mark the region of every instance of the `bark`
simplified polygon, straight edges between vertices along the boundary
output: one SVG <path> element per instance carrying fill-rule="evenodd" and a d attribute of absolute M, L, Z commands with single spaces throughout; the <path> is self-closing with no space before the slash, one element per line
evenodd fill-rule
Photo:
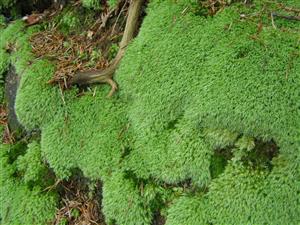
<path fill-rule="evenodd" d="M 111 86 L 111 90 L 108 96 L 111 96 L 117 89 L 117 83 L 113 80 L 113 76 L 125 52 L 126 48 L 135 35 L 138 27 L 140 14 L 144 1 L 145 0 L 131 0 L 128 12 L 128 16 L 126 22 L 124 33 L 121 41 L 119 45 L 119 50 L 115 58 L 109 67 L 103 70 L 88 71 L 84 72 L 79 72 L 74 75 L 70 82 L 72 86 L 72 84 L 76 84 L 81 85 L 97 83 L 106 83 Z"/>

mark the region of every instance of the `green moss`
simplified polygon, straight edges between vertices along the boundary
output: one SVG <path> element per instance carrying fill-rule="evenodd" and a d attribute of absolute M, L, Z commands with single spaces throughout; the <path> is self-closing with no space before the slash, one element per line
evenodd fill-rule
<path fill-rule="evenodd" d="M 104 98 L 109 91 L 107 86 L 94 87 L 81 98 L 75 98 L 76 89 L 63 93 L 56 87 L 48 86 L 47 81 L 53 76 L 54 66 L 47 61 L 33 59 L 28 42 L 29 32 L 19 32 L 24 28 L 20 22 L 6 28 L 0 46 L 3 50 L 8 43 L 15 43 L 19 51 L 12 53 L 10 60 L 22 76 L 16 102 L 17 115 L 28 130 L 38 126 L 42 131 L 41 155 L 45 157 L 59 178 L 68 178 L 74 168 L 81 169 L 86 177 L 104 180 L 103 199 L 104 212 L 108 223 L 127 224 L 150 224 L 153 214 L 159 207 L 154 200 L 158 194 L 149 187 L 149 181 L 154 181 L 155 185 L 176 186 L 190 181 L 191 185 L 182 191 L 185 196 L 178 199 L 169 209 L 168 224 L 297 224 L 299 220 L 299 134 L 299 105 L 300 85 L 299 35 L 295 31 L 300 28 L 298 23 L 286 20 L 276 20 L 277 29 L 273 29 L 272 22 L 267 13 L 258 18 L 240 19 L 240 13 L 258 15 L 266 1 L 254 1 L 255 5 L 247 8 L 244 4 L 234 4 L 213 16 L 207 18 L 198 14 L 189 0 L 171 1 L 156 1 L 149 2 L 148 10 L 139 35 L 129 47 L 116 75 L 120 90 L 119 94 L 110 99 Z M 255 168 L 244 164 L 244 156 L 251 156 L 250 161 L 263 155 L 251 153 L 259 151 L 254 140 L 271 141 L 277 144 L 280 152 L 275 158 L 268 159 L 269 170 Z M 139 183 L 124 175 L 129 173 L 146 183 L 147 196 L 141 192 Z M 213 156 L 218 149 L 232 151 L 233 156 L 217 159 Z M 37 152 L 29 151 L 23 159 L 39 157 Z M 32 178 L 29 165 L 19 169 Z M 257 30 L 258 21 L 263 21 L 262 31 Z M 13 174 L 16 168 L 10 167 L 5 174 Z M 14 39 L 8 39 L 12 32 L 18 33 Z M 234 151 L 241 153 L 241 158 Z"/>
<path fill-rule="evenodd" d="M 3 77 L 4 73 L 8 70 L 10 60 L 9 62 L 9 54 L 2 50 L 1 52 L 0 50 L 0 55 L 1 59 L 0 64 L 0 77 L 1 75 L 0 79 L 2 80 L 3 83 Z"/>
<path fill-rule="evenodd" d="M 52 78 L 54 71 L 54 65 L 45 60 L 35 60 L 31 52 L 31 48 L 28 42 L 29 37 L 37 28 L 29 30 L 13 42 L 18 50 L 10 56 L 17 72 L 22 75 L 16 101 L 16 109 L 17 115 L 21 123 L 29 130 L 35 128 L 42 128 L 42 151 L 58 176 L 62 177 L 67 177 L 71 174 L 70 169 L 79 167 L 87 175 L 94 178 L 98 178 L 103 175 L 104 176 L 118 167 L 124 150 L 127 146 L 128 139 L 126 135 L 127 129 L 127 123 L 123 103 L 115 99 L 106 99 L 105 95 L 108 93 L 108 87 L 95 89 L 93 93 L 89 93 L 85 96 L 79 99 L 75 98 L 75 90 L 63 93 L 58 87 L 51 86 L 46 82 Z"/>
<path fill-rule="evenodd" d="M 298 215 L 300 211 L 299 202 L 299 178 L 297 174 L 291 174 L 287 165 L 278 167 L 268 177 L 266 173 L 258 172 L 250 172 L 247 168 L 229 165 L 224 173 L 221 177 L 214 179 L 209 187 L 209 192 L 203 196 L 200 197 L 196 195 L 180 198 L 173 204 L 169 210 L 167 224 L 185 224 L 189 225 L 204 224 L 280 224 L 284 223 L 291 224 L 296 224 L 299 220 Z M 283 159 L 277 159 L 278 163 L 281 161 Z"/>
<path fill-rule="evenodd" d="M 207 214 L 206 215 L 207 206 L 203 200 L 203 196 L 185 196 L 178 198 L 173 204 L 168 211 L 168 217 L 165 225 L 201 225 L 205 225 L 209 224 Z"/>
<path fill-rule="evenodd" d="M 129 225 L 135 225 L 150 224 L 151 219 L 147 210 L 144 205 L 138 189 L 135 185 L 133 181 L 124 177 L 123 173 L 114 173 L 111 177 L 104 181 L 103 192 L 103 211 L 105 215 L 106 222 L 109 224 Z"/>
<path fill-rule="evenodd" d="M 118 0 L 108 0 L 108 3 L 111 8 L 113 8 L 117 6 L 118 2 Z"/>
<path fill-rule="evenodd" d="M 54 66 L 45 61 L 40 60 L 33 63 L 28 69 L 24 71 L 22 77 L 16 100 L 16 112 L 19 119 L 22 124 L 28 129 L 32 129 L 36 127 L 42 127 L 43 124 L 47 123 L 52 120 L 54 116 L 58 117 L 64 115 L 63 105 L 64 107 L 64 101 L 60 92 L 59 88 L 53 88 L 46 82 L 52 77 L 54 70 Z"/>
<path fill-rule="evenodd" d="M 79 14 L 76 12 L 69 10 L 70 11 L 66 11 L 66 13 L 64 13 L 59 22 L 59 26 L 60 30 L 64 33 L 67 33 L 73 30 L 73 31 L 80 27 L 82 22 Z"/>
<path fill-rule="evenodd" d="M 77 35 L 86 35 L 87 29 L 87 27 L 91 27 L 94 23 L 95 21 L 95 17 L 98 17 L 97 12 L 94 11 L 88 8 L 81 7 L 77 6 L 75 7 L 68 5 L 62 10 L 64 11 L 61 12 L 51 20 L 41 24 L 42 29 L 48 30 L 49 29 L 53 29 L 53 27 L 56 27 L 65 35 L 66 39 L 64 44 L 68 44 L 68 38 L 67 36 L 71 34 L 72 35 L 76 34 Z"/>
<path fill-rule="evenodd" d="M 0 186 L 0 210 L 1 224 L 45 224 L 51 221 L 55 214 L 57 198 L 54 192 L 43 192 L 40 185 L 29 186 L 22 180 L 22 176 L 18 170 L 17 162 L 24 152 L 24 145 L 19 144 L 14 146 L 6 145 L 1 145 L 0 150 L 0 161 L 1 159 L 0 168 L 1 173 Z M 36 168 L 31 168 L 32 173 Z M 27 171 L 27 179 L 28 177 L 28 169 Z"/>
<path fill-rule="evenodd" d="M 179 141 L 175 143 L 172 133 L 177 134 L 179 127 L 183 127 L 181 133 L 188 134 L 193 129 L 199 132 L 199 138 L 193 140 L 201 141 L 200 137 L 206 135 L 200 130 L 220 130 L 219 135 L 215 133 L 215 139 L 209 138 L 215 143 L 215 147 L 232 144 L 238 133 L 269 140 L 272 136 L 280 144 L 297 138 L 299 125 L 297 103 L 298 84 L 294 81 L 299 79 L 298 73 L 300 66 L 299 58 L 293 58 L 293 64 L 289 70 L 289 55 L 293 52 L 299 53 L 298 44 L 298 36 L 290 31 L 275 30 L 269 20 L 261 32 L 257 34 L 257 24 L 249 20 L 240 20 L 240 12 L 246 8 L 240 4 L 227 8 L 221 13 L 212 18 L 205 18 L 195 15 L 191 12 L 182 13 L 184 4 L 174 4 L 167 1 L 164 3 L 150 4 L 148 12 L 138 37 L 128 50 L 117 75 L 122 95 L 129 99 L 129 104 L 128 114 L 131 121 L 136 142 L 131 156 L 130 167 L 140 175 L 144 171 L 149 174 L 160 177 L 168 170 L 163 165 L 172 162 L 170 170 L 174 170 L 176 163 L 182 161 L 182 156 L 196 158 L 193 153 L 209 155 L 203 151 L 213 151 L 205 147 L 195 147 L 194 152 L 184 145 L 191 142 Z M 196 164 L 184 159 L 187 168 L 180 166 L 180 171 L 196 171 Z M 201 157 L 201 165 L 209 166 L 210 157 Z M 289 154 L 287 148 L 281 154 Z M 251 11 L 260 10 L 259 5 Z M 230 29 L 225 28 L 232 23 Z M 172 159 L 178 155 L 177 160 Z M 288 78 L 285 77 L 288 70 Z M 226 129 L 228 134 L 223 133 Z M 179 179 L 187 178 L 183 176 Z"/>
<path fill-rule="evenodd" d="M 26 153 L 24 156 L 19 156 L 17 160 L 17 168 L 20 174 L 22 174 L 24 182 L 28 184 L 33 183 L 43 184 L 45 186 L 44 182 L 45 178 L 48 174 L 48 170 L 47 168 L 41 159 L 41 149 L 40 145 L 36 142 L 31 142 L 28 146 Z M 49 177 L 47 181 L 48 184 L 52 182 L 54 182 Z"/>
<path fill-rule="evenodd" d="M 109 51 L 108 52 L 108 60 L 110 61 L 114 59 L 118 52 L 119 48 L 120 47 L 116 44 L 112 44 L 110 47 Z"/>
<path fill-rule="evenodd" d="M 0 3 L 0 10 L 2 10 L 12 7 L 16 2 L 16 0 L 1 0 Z"/>
<path fill-rule="evenodd" d="M 275 222 L 265 220 L 276 215 L 291 215 L 290 223 L 296 223 L 300 218 L 295 216 L 299 209 L 296 202 L 297 190 L 295 173 L 300 170 L 297 158 L 299 153 L 298 142 L 300 123 L 298 105 L 300 60 L 299 59 L 299 37 L 296 32 L 300 25 L 287 20 L 276 20 L 279 29 L 273 29 L 271 19 L 263 14 L 263 30 L 257 34 L 257 28 L 260 18 L 240 20 L 240 13 L 257 13 L 265 3 L 255 1 L 256 7 L 248 8 L 241 4 L 234 4 L 211 18 L 206 18 L 195 15 L 193 11 L 184 10 L 189 3 L 182 1 L 178 4 L 165 1 L 148 5 L 148 12 L 138 37 L 128 49 L 117 74 L 122 96 L 128 100 L 128 114 L 135 140 L 132 152 L 128 155 L 127 168 L 134 171 L 140 177 L 147 178 L 151 176 L 167 182 L 177 183 L 191 177 L 197 185 L 208 185 L 208 193 L 208 209 L 219 216 L 211 219 L 213 224 L 246 224 L 251 223 L 260 224 L 264 223 L 279 224 L 284 222 L 277 216 Z M 247 167 L 242 169 L 239 161 L 232 169 L 221 162 L 221 169 L 217 168 L 208 171 L 211 164 L 211 155 L 215 148 L 223 148 L 237 145 L 241 149 L 246 152 L 253 148 L 253 141 L 238 138 L 242 136 L 264 140 L 275 140 L 280 149 L 280 156 L 292 160 L 288 163 L 293 165 L 289 172 L 284 172 L 272 161 L 273 171 L 263 171 Z M 267 179 L 266 173 L 272 178 L 274 171 L 282 171 L 282 177 L 289 177 L 286 186 L 291 186 L 290 193 L 285 195 L 288 201 L 283 200 L 283 191 L 276 192 L 277 197 L 273 204 L 272 212 L 268 211 L 266 202 L 269 197 L 259 194 L 261 189 L 272 194 L 272 188 L 277 182 Z M 189 213 L 186 209 L 183 218 L 169 224 L 186 224 L 185 219 L 193 224 L 188 218 Z M 260 212 L 266 212 L 264 220 L 261 213 L 255 213 L 253 205 L 261 208 Z M 214 196 L 217 192 L 214 183 L 219 181 L 220 196 Z M 221 199 L 225 192 L 229 194 L 232 189 L 230 197 Z M 228 191 L 224 186 L 227 182 L 225 178 L 231 177 L 228 181 Z M 235 219 L 237 210 L 246 210 L 246 214 L 241 211 Z M 212 207 L 224 212 L 217 213 Z M 265 186 L 265 182 L 270 182 L 270 186 Z M 200 219 L 206 216 L 198 214 Z M 251 215 L 250 219 L 245 215 Z"/>
<path fill-rule="evenodd" d="M 12 23 L 6 28 L 5 28 L 1 34 L 0 39 L 0 47 L 2 50 L 6 48 L 9 44 L 14 43 L 17 38 L 24 35 L 23 30 L 24 32 L 24 24 L 22 21 L 18 20 L 18 21 Z"/>
<path fill-rule="evenodd" d="M 79 168 L 83 171 L 85 175 L 97 179 L 106 176 L 117 168 L 121 161 L 122 156 L 126 150 L 127 146 L 128 138 L 126 134 L 128 125 L 123 111 L 124 105 L 116 99 L 106 99 L 108 88 L 99 87 L 98 90 L 94 89 L 94 97 L 92 92 L 83 97 L 76 99 L 69 103 L 68 110 L 65 115 L 57 115 L 43 127 L 42 140 L 43 151 L 50 164 L 58 175 L 62 177 L 70 176 L 70 168 Z"/>
<path fill-rule="evenodd" d="M 299 202 L 299 176 L 288 171 L 290 166 L 278 166 L 268 177 L 266 173 L 249 172 L 247 169 L 238 167 L 228 167 L 224 175 L 220 178 L 212 182 L 209 193 L 207 194 L 210 207 L 207 208 L 208 210 L 210 221 L 211 223 L 226 224 L 230 223 L 235 224 L 239 223 L 244 224 L 279 224 L 283 223 L 294 224 L 300 220 L 298 216 L 300 211 Z"/>
<path fill-rule="evenodd" d="M 98 10 L 102 9 L 102 6 L 100 1 L 96 0 L 82 0 L 82 2 L 83 6 L 91 9 Z"/>

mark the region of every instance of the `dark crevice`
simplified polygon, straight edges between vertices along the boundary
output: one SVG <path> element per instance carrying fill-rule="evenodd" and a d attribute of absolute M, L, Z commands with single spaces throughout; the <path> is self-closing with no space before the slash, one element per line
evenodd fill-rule
<path fill-rule="evenodd" d="M 153 216 L 153 219 L 151 225 L 164 225 L 166 222 L 166 218 L 162 215 L 161 215 L 160 211 L 156 211 Z"/>
<path fill-rule="evenodd" d="M 57 185 L 56 190 L 57 190 L 61 200 L 60 201 L 59 208 L 56 214 L 53 224 L 59 224 L 66 223 L 70 225 L 81 224 L 98 224 L 105 225 L 105 219 L 102 213 L 102 182 L 98 180 L 96 181 L 92 181 L 84 176 L 80 169 L 74 169 L 73 174 L 68 180 L 64 180 Z"/>
<path fill-rule="evenodd" d="M 19 86 L 20 78 L 16 72 L 15 68 L 11 65 L 8 71 L 5 76 L 5 100 L 7 107 L 8 122 L 8 126 L 11 132 L 16 135 L 23 133 L 24 128 L 18 120 L 15 110 L 15 102 L 18 86 Z"/>
<path fill-rule="evenodd" d="M 272 139 L 268 141 L 264 141 L 260 139 L 254 139 L 254 148 L 250 150 L 242 149 L 236 149 L 233 145 L 226 148 L 220 149 L 216 149 L 213 154 L 211 158 L 210 171 L 212 179 L 216 178 L 224 172 L 229 161 L 233 159 L 237 160 L 245 166 L 252 170 L 262 170 L 271 171 L 273 167 L 272 163 L 272 159 L 277 156 L 278 156 L 279 152 L 279 148 L 274 140 Z M 243 154 L 237 158 L 237 152 Z"/>
<path fill-rule="evenodd" d="M 224 172 L 229 160 L 231 160 L 233 156 L 233 154 L 230 148 L 225 148 L 227 149 L 218 149 L 214 151 L 214 153 L 211 158 L 210 169 L 210 171 L 212 179 L 216 178 L 217 177 Z"/>
<path fill-rule="evenodd" d="M 256 141 L 255 139 L 255 148 L 251 151 L 244 157 L 242 159 L 243 164 L 253 169 L 265 169 L 271 171 L 273 167 L 272 163 L 272 159 L 277 156 L 278 156 L 279 152 L 279 148 L 275 142 L 276 141 L 272 140 L 265 142 L 261 140 L 257 139 Z"/>
<path fill-rule="evenodd" d="M 40 130 L 38 129 L 26 130 L 24 126 L 20 123 L 16 114 L 15 105 L 16 98 L 18 87 L 19 87 L 20 77 L 16 72 L 16 71 L 15 67 L 11 65 L 8 70 L 6 74 L 4 75 L 5 79 L 4 88 L 5 91 L 4 96 L 4 103 L 7 115 L 7 128 L 8 130 L 5 135 L 9 135 L 11 140 L 15 143 L 19 141 L 26 143 L 29 143 L 31 139 L 32 140 L 39 140 L 40 138 Z"/>

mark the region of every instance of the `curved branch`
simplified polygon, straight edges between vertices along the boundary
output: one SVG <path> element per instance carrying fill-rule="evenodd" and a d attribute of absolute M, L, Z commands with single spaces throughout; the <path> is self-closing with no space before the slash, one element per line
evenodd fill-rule
<path fill-rule="evenodd" d="M 107 83 L 111 85 L 112 89 L 109 95 L 112 95 L 116 91 L 117 87 L 116 83 L 112 79 L 115 72 L 120 62 L 123 57 L 126 48 L 135 35 L 138 25 L 140 13 L 144 2 L 144 0 L 131 0 L 128 12 L 128 16 L 126 22 L 124 33 L 121 41 L 119 45 L 119 50 L 115 58 L 109 67 L 103 70 L 88 71 L 84 72 L 80 72 L 76 73 L 72 79 L 70 80 L 70 84 L 77 84 L 81 85 L 85 84 L 102 83 Z"/>

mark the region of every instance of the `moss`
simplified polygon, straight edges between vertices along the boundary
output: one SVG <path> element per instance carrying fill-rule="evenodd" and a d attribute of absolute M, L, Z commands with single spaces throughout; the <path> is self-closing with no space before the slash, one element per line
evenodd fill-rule
<path fill-rule="evenodd" d="M 106 222 L 109 224 L 130 225 L 135 225 L 150 224 L 151 220 L 147 210 L 143 204 L 143 202 L 138 190 L 133 181 L 126 179 L 123 173 L 119 172 L 120 173 L 115 173 L 109 178 L 104 181 L 103 192 L 103 211 L 105 215 Z"/>
<path fill-rule="evenodd" d="M 76 12 L 71 10 L 65 10 L 65 12 L 61 17 L 58 23 L 59 24 L 58 26 L 60 30 L 64 33 L 68 33 L 77 29 L 80 27 L 82 22 L 80 16 L 81 15 Z"/>
<path fill-rule="evenodd" d="M 102 9 L 101 1 L 95 0 L 82 0 L 83 6 L 91 9 L 98 10 Z"/>
<path fill-rule="evenodd" d="M 267 177 L 265 173 L 259 172 L 250 172 L 245 168 L 229 166 L 226 170 L 225 174 L 211 183 L 209 193 L 207 194 L 209 203 L 210 204 L 207 208 L 208 217 L 211 223 L 226 224 L 230 223 L 235 224 L 239 223 L 246 224 L 279 224 L 283 223 L 294 224 L 299 220 L 298 214 L 300 210 L 298 198 L 299 185 L 297 175 L 287 171 L 288 166 L 282 167 L 278 167 Z"/>
<path fill-rule="evenodd" d="M 123 96 L 129 99 L 129 104 L 128 114 L 131 121 L 136 142 L 131 157 L 131 166 L 136 172 L 145 171 L 149 174 L 160 177 L 167 169 L 163 168 L 166 162 L 181 162 L 182 156 L 172 160 L 176 155 L 194 156 L 195 151 L 187 152 L 191 148 L 184 147 L 185 141 L 179 141 L 175 144 L 172 133 L 178 133 L 178 127 L 183 127 L 181 132 L 185 134 L 190 133 L 192 129 L 199 130 L 199 137 L 205 135 L 201 130 L 213 129 L 221 131 L 221 135 L 217 135 L 213 141 L 217 147 L 220 141 L 227 145 L 235 139 L 237 134 L 243 134 L 264 139 L 274 138 L 279 144 L 297 138 L 299 126 L 296 93 L 298 89 L 297 80 L 300 63 L 299 58 L 294 58 L 292 67 L 288 71 L 288 79 L 286 76 L 291 52 L 299 52 L 297 35 L 291 32 L 278 29 L 274 31 L 270 20 L 265 26 L 261 33 L 257 34 L 257 24 L 249 20 L 240 20 L 240 11 L 248 9 L 238 3 L 226 9 L 212 18 L 204 18 L 196 15 L 189 11 L 182 15 L 184 4 L 174 4 L 167 1 L 165 3 L 151 4 L 138 37 L 128 50 L 117 75 Z M 203 166 L 203 160 L 209 166 L 210 157 L 201 157 Z M 206 147 L 200 148 L 196 146 L 197 152 L 208 151 Z M 191 171 L 195 164 L 186 162 Z M 254 12 L 261 10 L 259 5 L 251 11 Z M 225 28 L 232 23 L 230 30 Z M 224 143 L 224 138 L 228 139 L 228 143 Z M 225 135 L 224 130 L 230 131 Z M 229 133 L 236 134 L 229 137 Z"/>
<path fill-rule="evenodd" d="M 203 196 L 185 196 L 178 198 L 169 209 L 168 211 L 168 215 L 166 223 L 166 225 L 198 225 L 200 224 L 205 225 L 209 224 L 207 214 L 206 215 L 207 206 L 203 200 Z"/>
<path fill-rule="evenodd" d="M 118 2 L 118 0 L 108 0 L 108 3 L 111 8 L 113 8 L 117 6 Z"/>
<path fill-rule="evenodd" d="M 1 145 L 0 150 L 0 161 L 1 159 L 0 167 L 1 174 L 0 185 L 0 202 L 1 200 L 0 208 L 1 224 L 45 224 L 53 219 L 55 213 L 57 200 L 56 194 L 52 192 L 47 193 L 42 191 L 42 186 L 39 185 L 29 186 L 23 181 L 18 169 L 17 162 L 26 149 L 23 144 L 17 146 Z M 37 168 L 32 168 L 31 172 L 36 169 Z"/>
<path fill-rule="evenodd" d="M 126 118 L 123 111 L 124 105 L 115 99 L 107 100 L 106 95 L 109 88 L 105 88 L 101 90 L 95 90 L 95 96 L 92 92 L 83 97 L 76 99 L 69 103 L 68 110 L 65 115 L 60 116 L 56 115 L 51 122 L 44 126 L 42 134 L 42 141 L 43 151 L 50 164 L 58 175 L 62 177 L 66 177 L 70 175 L 68 171 L 72 168 L 80 168 L 84 173 L 87 176 L 97 179 L 107 175 L 119 167 L 123 153 L 127 147 L 128 138 L 126 134 L 127 128 Z"/>
<path fill-rule="evenodd" d="M 134 171 L 140 177 L 154 177 L 164 181 L 177 183 L 190 177 L 198 185 L 208 185 L 208 209 L 217 216 L 211 219 L 213 224 L 269 223 L 275 224 L 284 222 L 276 215 L 276 223 L 265 219 L 274 217 L 276 212 L 280 215 L 291 215 L 290 223 L 296 223 L 300 218 L 294 216 L 299 209 L 296 205 L 297 190 L 295 173 L 300 169 L 296 159 L 298 154 L 299 118 L 298 102 L 297 98 L 300 63 L 299 56 L 299 38 L 296 32 L 300 25 L 286 20 L 275 21 L 281 27 L 275 30 L 267 15 L 263 15 L 263 28 L 259 33 L 256 26 L 261 18 L 247 19 L 240 19 L 240 13 L 254 13 L 260 11 L 265 2 L 254 1 L 256 7 L 248 8 L 241 4 L 234 4 L 211 18 L 207 18 L 197 15 L 191 10 L 185 9 L 189 1 L 180 1 L 177 5 L 168 1 L 159 2 L 150 3 L 138 37 L 128 49 L 117 74 L 122 96 L 128 100 L 128 115 L 132 125 L 132 132 L 135 139 L 132 152 L 128 155 L 127 168 Z M 275 140 L 280 149 L 280 157 L 289 159 L 292 166 L 290 172 L 284 172 L 272 161 L 272 171 L 257 170 L 242 166 L 238 161 L 236 167 L 231 168 L 221 163 L 221 169 L 208 170 L 211 164 L 211 155 L 215 148 L 223 148 L 237 145 L 246 152 L 252 150 L 253 142 L 239 138 L 242 136 L 265 140 Z M 283 192 L 276 190 L 278 198 L 274 202 L 272 212 L 268 211 L 263 220 L 261 214 L 254 211 L 254 205 L 266 213 L 268 197 L 259 194 L 261 189 L 272 194 L 276 181 L 267 179 L 267 173 L 271 178 L 276 171 L 282 171 L 282 177 L 289 177 L 287 183 L 292 187 L 285 202 L 282 197 Z M 228 187 L 232 192 L 225 203 L 224 192 L 229 193 L 226 188 L 225 176 L 228 180 Z M 247 211 L 239 217 L 234 218 L 238 208 Z M 219 182 L 220 196 L 216 197 L 215 182 Z M 177 223 L 172 219 L 172 224 L 187 224 L 178 218 Z M 217 213 L 212 207 L 224 213 Z M 270 186 L 265 186 L 265 182 L 270 182 Z M 204 218 L 204 214 L 199 214 L 199 218 Z M 254 158 L 262 157 L 256 154 Z M 251 215 L 250 219 L 245 215 Z M 187 215 L 191 214 L 186 210 Z"/>
<path fill-rule="evenodd" d="M 75 6 L 67 5 L 60 13 L 51 20 L 41 24 L 42 29 L 46 30 L 49 29 L 53 29 L 53 27 L 56 27 L 65 35 L 66 39 L 65 43 L 67 44 L 68 40 L 68 35 L 86 35 L 87 30 L 86 29 L 87 27 L 91 27 L 94 23 L 95 22 L 95 18 L 98 17 L 97 12 L 88 8 L 86 8 L 79 6 Z"/>
<path fill-rule="evenodd" d="M 185 224 L 189 225 L 204 224 L 279 224 L 283 223 L 296 224 L 299 220 L 298 214 L 300 209 L 299 204 L 299 196 L 297 197 L 299 190 L 299 177 L 295 174 L 291 175 L 288 166 L 279 167 L 270 175 L 260 172 L 251 172 L 246 168 L 238 166 L 234 166 L 231 164 L 226 169 L 225 173 L 218 178 L 214 179 L 209 187 L 209 192 L 203 196 L 194 195 L 186 197 L 182 197 L 175 201 L 168 211 L 168 217 L 167 224 Z M 288 175 L 288 178 L 282 178 Z M 280 162 L 282 159 L 278 159 Z"/>
<path fill-rule="evenodd" d="M 13 6 L 16 2 L 16 0 L 1 0 L 0 3 L 0 10 L 1 10 L 0 12 L 5 9 L 7 9 Z"/>
<path fill-rule="evenodd" d="M 127 121 L 124 110 L 124 104 L 116 98 L 111 100 L 104 98 L 108 91 L 107 87 L 98 89 L 96 88 L 93 93 L 87 93 L 87 95 L 77 100 L 75 95 L 76 89 L 64 93 L 57 87 L 50 86 L 47 82 L 52 76 L 55 68 L 52 64 L 45 60 L 37 60 L 33 57 L 28 39 L 32 33 L 36 32 L 39 28 L 32 28 L 16 39 L 13 43 L 18 50 L 12 53 L 10 57 L 17 71 L 21 76 L 20 84 L 16 100 L 16 109 L 17 115 L 21 123 L 29 130 L 36 128 L 42 129 L 42 151 L 58 176 L 65 178 L 71 174 L 70 169 L 79 167 L 87 175 L 94 178 L 99 178 L 106 175 L 117 168 L 121 160 L 123 152 L 127 147 L 128 138 L 126 134 L 127 130 Z M 9 26 L 8 29 L 13 30 L 17 28 Z"/>
<path fill-rule="evenodd" d="M 114 59 L 118 52 L 119 48 L 120 47 L 116 44 L 112 44 L 110 47 L 109 51 L 108 52 L 108 60 L 110 61 Z"/>
<path fill-rule="evenodd" d="M 20 174 L 22 174 L 23 179 L 24 183 L 28 184 L 33 183 L 43 184 L 43 186 L 45 186 L 50 183 L 53 182 L 50 178 L 48 179 L 46 184 L 44 184 L 43 183 L 45 179 L 48 175 L 48 170 L 44 162 L 40 159 L 42 159 L 41 154 L 41 149 L 40 144 L 34 141 L 35 142 L 33 142 L 29 144 L 25 155 L 23 156 L 19 156 L 17 160 L 17 168 Z"/>
<path fill-rule="evenodd" d="M 1 50 L 9 43 L 15 43 L 19 51 L 12 53 L 10 60 L 22 76 L 15 107 L 19 118 L 28 130 L 38 126 L 42 130 L 41 153 L 60 178 L 68 178 L 73 168 L 80 168 L 88 178 L 104 179 L 103 204 L 107 222 L 121 224 L 150 224 L 153 214 L 159 207 L 153 203 L 155 191 L 143 196 L 137 182 L 125 175 L 129 173 L 144 181 L 154 180 L 156 184 L 179 186 L 188 180 L 192 183 L 183 194 L 190 194 L 176 200 L 169 210 L 168 224 L 296 224 L 299 220 L 299 138 L 299 73 L 300 69 L 299 50 L 299 37 L 295 30 L 299 29 L 299 24 L 286 20 L 275 20 L 279 29 L 274 29 L 267 12 L 260 17 L 241 19 L 240 13 L 258 15 L 266 1 L 254 1 L 255 5 L 251 7 L 236 3 L 211 17 L 200 16 L 188 0 L 172 1 L 157 1 L 149 2 L 148 10 L 139 35 L 129 47 L 116 75 L 120 90 L 119 95 L 109 99 L 105 99 L 109 86 L 94 87 L 81 98 L 75 98 L 76 89 L 63 93 L 56 87 L 48 86 L 47 81 L 53 76 L 54 68 L 47 60 L 33 59 L 28 42 L 29 32 L 20 32 L 24 26 L 19 22 L 7 28 L 0 43 Z M 259 151 L 254 140 L 274 141 L 281 151 L 267 162 L 271 165 L 269 170 L 253 168 L 244 164 L 244 155 L 258 158 L 263 155 L 250 153 Z M 216 160 L 213 155 L 218 148 L 232 150 L 238 149 L 243 157 L 232 156 Z M 23 159 L 39 157 L 32 152 Z M 262 30 L 256 29 L 259 21 L 263 22 Z M 18 34 L 14 39 L 8 39 L 14 31 Z M 5 174 L 13 174 L 15 169 L 11 167 Z M 26 172 L 31 167 L 20 167 Z"/>
<path fill-rule="evenodd" d="M 2 80 L 3 83 L 3 77 L 4 73 L 8 70 L 10 60 L 9 62 L 9 54 L 2 50 L 1 52 L 0 50 L 0 55 L 1 59 L 0 64 L 0 77 L 1 75 L 0 79 Z"/>
<path fill-rule="evenodd" d="M 64 102 L 58 88 L 52 88 L 46 83 L 52 76 L 54 70 L 54 66 L 45 61 L 36 61 L 26 70 L 23 73 L 18 92 L 16 100 L 16 112 L 19 119 L 22 124 L 28 129 L 32 129 L 38 127 L 42 127 L 43 124 L 47 123 L 55 117 L 64 116 L 64 112 L 63 108 Z M 44 101 L 40 101 L 41 98 Z"/>
<path fill-rule="evenodd" d="M 14 43 L 17 38 L 23 35 L 24 27 L 24 25 L 22 21 L 18 20 L 19 21 L 14 22 L 8 26 L 8 27 L 3 30 L 3 33 L 1 33 L 0 40 L 0 47 L 2 50 L 6 48 L 9 44 Z"/>

